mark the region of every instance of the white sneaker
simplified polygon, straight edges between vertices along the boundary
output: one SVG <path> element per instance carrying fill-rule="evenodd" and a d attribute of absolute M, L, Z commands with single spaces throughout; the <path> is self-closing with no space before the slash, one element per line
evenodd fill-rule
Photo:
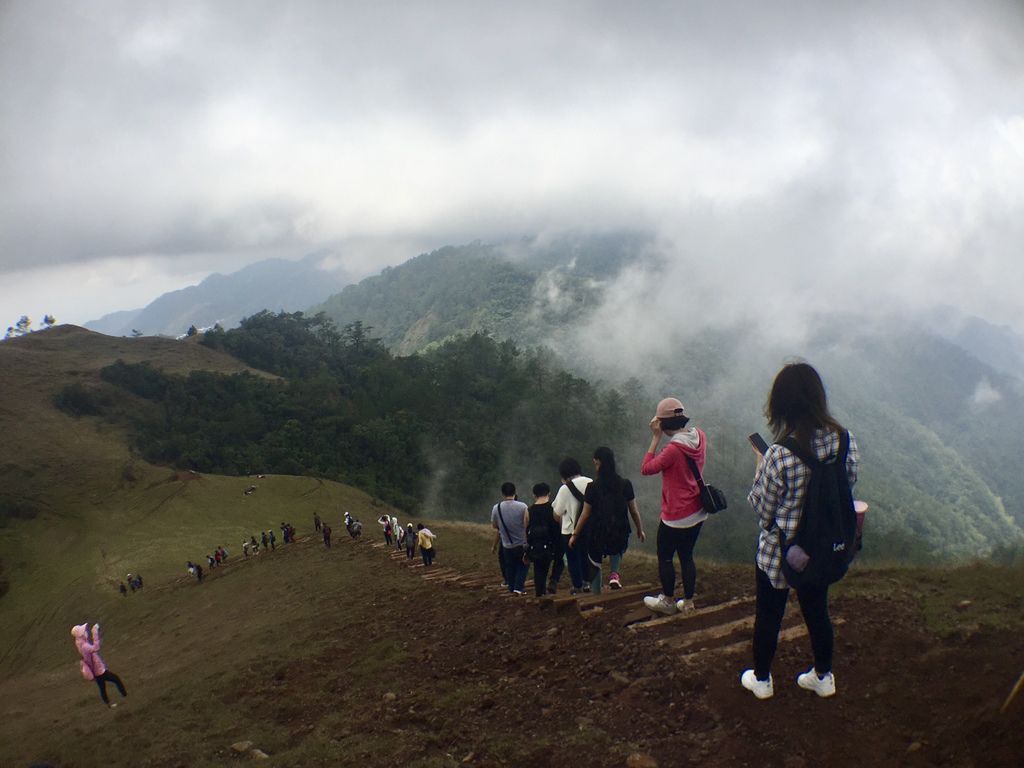
<path fill-rule="evenodd" d="M 664 594 L 660 594 L 658 597 L 648 596 L 643 598 L 644 605 L 653 612 L 669 615 L 676 613 L 677 610 L 675 602 Z"/>
<path fill-rule="evenodd" d="M 677 600 L 676 605 L 677 610 L 681 613 L 690 613 L 696 610 L 696 607 L 693 599 L 684 599 Z"/>
<path fill-rule="evenodd" d="M 797 681 L 798 685 L 802 688 L 813 691 L 820 697 L 832 697 L 836 692 L 834 675 L 830 672 L 823 676 L 818 675 L 814 667 L 807 672 L 803 673 L 798 676 Z"/>
<path fill-rule="evenodd" d="M 748 669 L 743 672 L 741 676 L 741 683 L 743 687 L 752 692 L 757 699 L 767 699 L 773 697 L 773 681 L 770 674 L 767 681 L 758 680 L 753 669 Z"/>

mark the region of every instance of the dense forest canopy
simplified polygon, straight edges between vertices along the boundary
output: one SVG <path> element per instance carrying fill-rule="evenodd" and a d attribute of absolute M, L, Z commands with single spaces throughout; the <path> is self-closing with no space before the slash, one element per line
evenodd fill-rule
<path fill-rule="evenodd" d="M 273 473 L 312 474 L 352 483 L 408 510 L 420 510 L 425 503 L 433 514 L 479 516 L 507 477 L 556 482 L 556 465 L 568 452 L 586 458 L 594 447 L 623 432 L 631 417 L 625 397 L 614 389 L 599 388 L 558 368 L 541 352 L 523 350 L 480 333 L 453 338 L 422 355 L 401 358 L 390 353 L 359 321 L 338 329 L 325 316 L 263 312 L 243 321 L 238 329 L 209 331 L 200 343 L 226 351 L 252 366 L 283 377 L 276 382 L 246 374 L 227 376 L 195 371 L 187 377 L 167 375 L 150 365 L 118 362 L 102 370 L 103 380 L 138 397 L 141 407 L 123 410 L 134 424 L 141 455 L 150 461 L 223 474 Z M 67 389 L 61 397 L 81 414 L 98 411 L 96 404 Z"/>

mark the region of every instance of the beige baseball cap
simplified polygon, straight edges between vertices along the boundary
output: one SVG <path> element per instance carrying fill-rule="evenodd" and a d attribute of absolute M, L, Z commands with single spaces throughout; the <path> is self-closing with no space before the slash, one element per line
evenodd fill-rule
<path fill-rule="evenodd" d="M 664 419 L 685 415 L 685 410 L 681 401 L 673 397 L 668 397 L 661 400 L 658 404 L 655 418 Z"/>

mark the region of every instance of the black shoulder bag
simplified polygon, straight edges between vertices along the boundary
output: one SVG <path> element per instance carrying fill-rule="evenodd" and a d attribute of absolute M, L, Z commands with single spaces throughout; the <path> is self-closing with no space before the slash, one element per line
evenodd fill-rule
<path fill-rule="evenodd" d="M 698 484 L 703 508 L 708 514 L 714 514 L 727 509 L 727 502 L 724 493 L 716 487 L 705 483 L 695 460 L 688 455 L 685 457 Z"/>

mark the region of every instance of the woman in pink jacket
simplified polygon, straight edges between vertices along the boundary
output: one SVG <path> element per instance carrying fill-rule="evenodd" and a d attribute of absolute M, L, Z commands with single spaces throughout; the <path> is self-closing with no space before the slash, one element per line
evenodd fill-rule
<path fill-rule="evenodd" d="M 657 553 L 662 592 L 658 597 L 644 597 L 644 604 L 651 610 L 666 614 L 694 610 L 694 597 L 696 582 L 696 568 L 693 551 L 703 523 L 708 516 L 703 508 L 698 484 L 691 466 L 691 460 L 703 473 L 707 444 L 706 434 L 697 427 L 686 427 L 689 420 L 680 401 L 672 397 L 661 400 L 651 421 L 652 441 L 642 463 L 641 471 L 644 476 L 662 474 L 661 518 L 657 533 Z M 677 554 L 680 560 L 684 595 L 677 603 L 674 598 L 675 582 L 674 558 Z M 663 433 L 669 437 L 669 442 L 659 453 L 655 453 Z"/>
<path fill-rule="evenodd" d="M 87 624 L 72 626 L 71 634 L 74 639 L 76 647 L 82 658 L 81 663 L 81 673 L 86 680 L 94 680 L 97 684 L 102 701 L 110 707 L 117 707 L 116 703 L 111 704 L 108 698 L 106 690 L 106 682 L 110 681 L 116 686 L 122 697 L 126 697 L 126 690 L 120 678 L 115 674 L 108 670 L 99 653 L 101 645 L 100 624 L 94 624 L 92 628 L 91 643 Z"/>

